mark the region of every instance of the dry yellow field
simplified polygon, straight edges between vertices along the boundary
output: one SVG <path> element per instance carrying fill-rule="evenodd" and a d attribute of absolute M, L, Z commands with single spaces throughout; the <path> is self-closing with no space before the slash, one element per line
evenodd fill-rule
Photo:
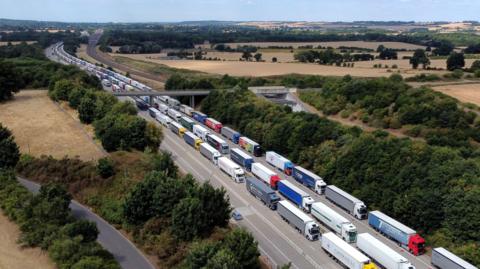
<path fill-rule="evenodd" d="M 76 118 L 76 112 L 70 109 L 68 113 L 50 100 L 45 90 L 24 90 L 15 95 L 15 100 L 0 104 L 0 121 L 3 125 L 8 127 L 13 133 L 22 153 L 27 153 L 34 156 L 51 155 L 56 158 L 61 158 L 67 155 L 71 157 L 77 156 L 83 160 L 95 160 L 106 155 L 99 145 L 95 144 L 92 140 L 93 135 L 92 128 L 81 124 Z"/>
<path fill-rule="evenodd" d="M 186 69 L 215 74 L 227 74 L 235 76 L 270 76 L 296 73 L 297 74 L 323 75 L 328 76 L 343 76 L 349 74 L 358 77 L 377 77 L 388 76 L 392 74 L 385 69 L 376 69 L 372 68 L 373 62 L 371 62 L 368 68 L 357 67 L 357 63 L 354 63 L 356 67 L 352 68 L 300 63 L 282 63 L 260 62 L 219 61 L 170 60 L 160 60 L 143 58 L 143 60 L 157 63 L 180 69 Z M 413 76 L 420 73 L 436 73 L 440 75 L 443 73 L 436 71 L 412 70 L 399 70 L 403 77 Z"/>
<path fill-rule="evenodd" d="M 426 48 L 423 46 L 400 42 L 376 42 L 354 41 L 342 41 L 338 42 L 259 42 L 237 43 L 225 43 L 234 49 L 238 46 L 248 45 L 260 47 L 265 47 L 274 46 L 285 47 L 292 46 L 293 48 L 297 48 L 301 46 L 311 45 L 315 47 L 319 46 L 337 48 L 341 46 L 351 47 L 355 47 L 371 49 L 377 49 L 378 46 L 382 44 L 387 48 L 400 49 L 404 49 L 413 50 L 419 48 Z M 196 45 L 197 47 L 210 48 L 210 45 Z"/>
<path fill-rule="evenodd" d="M 21 248 L 16 241 L 20 234 L 18 227 L 15 223 L 12 223 L 0 210 L 0 269 L 24 269 L 28 268 L 43 269 L 52 269 L 56 268 L 52 261 L 49 259 L 48 255 L 39 248 Z"/>
<path fill-rule="evenodd" d="M 451 96 L 463 102 L 468 103 L 472 103 L 480 106 L 480 83 L 476 84 L 464 84 L 454 85 L 436 86 L 431 88 L 435 90 Z"/>

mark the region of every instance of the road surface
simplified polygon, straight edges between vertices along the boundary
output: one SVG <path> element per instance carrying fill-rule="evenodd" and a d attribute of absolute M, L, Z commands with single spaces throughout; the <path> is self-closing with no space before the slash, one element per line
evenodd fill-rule
<path fill-rule="evenodd" d="M 70 206 L 74 218 L 85 219 L 96 223 L 99 233 L 97 240 L 100 244 L 114 256 L 122 268 L 129 269 L 153 269 L 155 268 L 143 254 L 126 238 L 117 230 L 112 226 L 89 209 L 72 199 Z M 34 193 L 39 193 L 40 185 L 31 181 L 18 177 L 19 182 L 29 190 Z"/>
<path fill-rule="evenodd" d="M 312 242 L 307 240 L 281 219 L 277 213 L 269 209 L 250 195 L 243 184 L 238 184 L 234 182 L 214 165 L 167 128 L 163 127 L 164 138 L 160 148 L 172 153 L 176 164 L 184 171 L 190 173 L 200 181 L 209 181 L 214 187 L 224 187 L 229 195 L 232 206 L 239 210 L 245 218 L 237 223 L 252 232 L 258 242 L 261 252 L 271 260 L 273 265 L 281 265 L 292 261 L 292 268 L 342 268 L 320 249 L 320 241 Z M 356 219 L 331 203 L 322 196 L 317 194 L 301 185 L 290 177 L 278 172 L 281 179 L 286 179 L 307 192 L 317 201 L 323 202 L 351 221 L 357 228 L 358 233 L 368 232 L 410 260 L 417 269 L 423 269 L 430 268 L 429 256 L 425 255 L 416 257 L 401 248 L 397 244 L 374 231 L 368 225 L 366 220 L 361 221 Z M 140 111 L 139 115 L 149 121 L 159 124 L 144 111 Z M 264 158 L 255 158 L 255 161 L 271 167 L 266 162 Z M 239 147 L 229 140 L 230 147 Z M 321 225 L 323 232 L 328 231 L 326 227 Z M 118 99 L 125 100 L 125 96 Z"/>

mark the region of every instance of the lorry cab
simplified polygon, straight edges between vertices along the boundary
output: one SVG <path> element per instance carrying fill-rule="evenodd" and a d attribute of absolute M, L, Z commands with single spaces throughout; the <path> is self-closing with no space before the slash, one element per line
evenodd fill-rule
<path fill-rule="evenodd" d="M 215 152 L 213 154 L 213 160 L 212 160 L 215 165 L 218 165 L 218 158 L 222 157 L 222 156 L 219 152 L 215 150 Z"/>
<path fill-rule="evenodd" d="M 357 232 L 356 227 L 351 223 L 347 223 L 349 224 L 343 224 L 342 234 L 341 235 L 343 240 L 349 243 L 353 243 L 356 242 L 357 238 Z"/>
<path fill-rule="evenodd" d="M 314 190 L 317 194 L 321 194 L 320 195 L 325 193 L 325 191 L 327 184 L 322 180 L 316 180 L 315 183 Z"/>
<path fill-rule="evenodd" d="M 275 210 L 277 207 L 278 202 L 282 199 L 274 192 L 269 194 L 270 202 L 270 209 Z"/>
<path fill-rule="evenodd" d="M 408 248 L 410 252 L 416 256 L 421 255 L 425 253 L 425 241 L 420 235 L 416 234 L 409 237 Z"/>
<path fill-rule="evenodd" d="M 313 221 L 308 223 L 307 224 L 305 235 L 308 240 L 313 241 L 318 240 L 320 235 L 320 229 L 318 225 L 314 222 Z"/>
<path fill-rule="evenodd" d="M 367 262 L 365 262 L 363 268 L 361 269 L 378 269 L 378 268 L 373 262 L 369 261 Z"/>
<path fill-rule="evenodd" d="M 235 176 L 235 182 L 239 183 L 243 183 L 245 180 L 245 171 L 244 173 L 243 169 L 239 168 L 237 170 L 236 168 L 234 172 Z"/>
<path fill-rule="evenodd" d="M 197 150 L 201 149 L 200 148 L 200 146 L 203 142 L 202 140 L 198 138 L 198 139 L 195 140 L 195 144 L 194 148 Z"/>
<path fill-rule="evenodd" d="M 303 202 L 302 206 L 304 211 L 309 212 L 311 212 L 311 208 L 313 203 L 315 202 L 313 198 L 309 196 L 305 197 L 303 197 Z"/>
<path fill-rule="evenodd" d="M 354 216 L 358 219 L 366 219 L 367 217 L 367 207 L 362 203 L 356 203 L 354 209 Z"/>

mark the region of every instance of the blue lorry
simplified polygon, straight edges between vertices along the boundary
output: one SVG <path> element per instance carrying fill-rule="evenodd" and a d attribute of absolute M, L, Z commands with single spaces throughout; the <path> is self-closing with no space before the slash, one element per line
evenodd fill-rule
<path fill-rule="evenodd" d="M 192 117 L 197 121 L 203 124 L 205 123 L 205 121 L 208 117 L 207 115 L 198 111 L 192 111 L 191 114 L 192 112 Z"/>
<path fill-rule="evenodd" d="M 230 159 L 232 160 L 236 163 L 240 165 L 246 169 L 247 171 L 251 171 L 251 167 L 253 162 L 254 162 L 253 158 L 249 155 L 245 153 L 241 150 L 237 148 L 235 148 L 230 150 Z"/>
<path fill-rule="evenodd" d="M 293 169 L 292 175 L 295 180 L 311 189 L 317 193 L 322 195 L 325 191 L 327 185 L 320 176 L 317 175 L 299 166 L 295 166 Z"/>
<path fill-rule="evenodd" d="M 222 136 L 223 136 L 230 140 L 234 143 L 237 144 L 239 143 L 240 133 L 228 127 L 223 127 L 221 130 L 221 132 Z"/>
<path fill-rule="evenodd" d="M 280 180 L 277 184 L 278 190 L 283 196 L 292 202 L 301 209 L 302 209 L 306 212 L 310 212 L 311 208 L 311 206 L 314 202 L 313 198 L 305 192 L 288 181 L 286 180 Z"/>

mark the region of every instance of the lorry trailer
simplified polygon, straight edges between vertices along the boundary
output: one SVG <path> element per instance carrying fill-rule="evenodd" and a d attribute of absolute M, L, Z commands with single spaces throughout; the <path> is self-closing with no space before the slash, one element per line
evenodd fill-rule
<path fill-rule="evenodd" d="M 235 162 L 246 169 L 247 171 L 251 171 L 251 167 L 254 161 L 252 157 L 245 153 L 240 149 L 236 148 L 234 148 L 230 150 L 230 158 Z"/>
<path fill-rule="evenodd" d="M 300 232 L 304 236 L 311 241 L 318 240 L 320 235 L 319 225 L 310 217 L 288 201 L 282 200 L 277 203 L 277 211 L 280 216 L 284 220 Z"/>
<path fill-rule="evenodd" d="M 263 165 L 256 162 L 252 164 L 251 169 L 252 174 L 261 180 L 268 185 L 273 189 L 277 190 L 277 184 L 280 180 L 280 179 L 277 174 L 272 171 Z"/>
<path fill-rule="evenodd" d="M 180 136 L 181 137 L 183 137 L 184 134 L 187 130 L 182 126 L 178 123 L 174 121 L 172 121 L 169 126 L 170 130 L 174 133 Z"/>
<path fill-rule="evenodd" d="M 229 147 L 227 143 L 223 140 L 217 136 L 212 134 L 208 134 L 206 137 L 207 139 L 207 143 L 208 143 L 213 147 L 219 151 L 223 154 L 228 154 L 229 152 Z"/>
<path fill-rule="evenodd" d="M 357 238 L 357 230 L 355 226 L 349 221 L 344 217 L 326 205 L 320 202 L 314 202 L 311 207 L 311 214 L 318 220 L 339 236 L 348 243 L 352 243 L 356 242 Z"/>
<path fill-rule="evenodd" d="M 179 108 L 180 112 L 181 112 L 189 116 L 192 116 L 192 111 L 193 113 L 194 109 L 186 105 L 182 104 Z"/>
<path fill-rule="evenodd" d="M 333 185 L 326 186 L 325 194 L 326 198 L 335 204 L 339 206 L 345 210 L 358 219 L 365 219 L 367 216 L 367 208 L 363 202 L 351 195 L 337 187 Z"/>
<path fill-rule="evenodd" d="M 207 119 L 207 115 L 198 111 L 193 111 L 192 113 L 192 117 L 197 121 L 203 124 L 204 124 L 206 119 Z"/>
<path fill-rule="evenodd" d="M 291 175 L 292 174 L 292 170 L 294 166 L 292 162 L 284 157 L 272 151 L 267 151 L 266 154 L 266 162 L 275 167 L 287 175 Z"/>
<path fill-rule="evenodd" d="M 436 267 L 442 269 L 478 269 L 478 268 L 462 259 L 445 249 L 446 248 L 435 248 L 433 249 L 432 254 L 431 263 Z"/>
<path fill-rule="evenodd" d="M 179 123 L 184 127 L 191 132 L 193 132 L 193 127 L 195 124 L 195 122 L 191 119 L 187 117 L 182 117 L 179 119 Z"/>
<path fill-rule="evenodd" d="M 157 114 L 161 113 L 160 112 L 160 111 L 152 107 L 151 106 L 148 110 L 149 114 L 152 118 L 156 118 Z"/>
<path fill-rule="evenodd" d="M 240 133 L 228 127 L 222 127 L 221 132 L 222 136 L 223 136 L 230 140 L 234 143 L 237 144 L 239 143 Z"/>
<path fill-rule="evenodd" d="M 220 169 L 221 170 L 231 177 L 231 179 L 235 181 L 236 183 L 240 183 L 244 182 L 245 178 L 245 174 L 243 170 L 244 169 L 241 169 L 239 165 L 235 163 L 226 157 L 221 157 L 219 158 L 218 159 L 218 165 Z"/>
<path fill-rule="evenodd" d="M 222 124 L 214 119 L 212 118 L 206 118 L 205 121 L 205 125 L 212 129 L 213 130 L 218 133 L 220 133 L 222 128 Z"/>
<path fill-rule="evenodd" d="M 300 183 L 306 186 L 314 191 L 318 194 L 324 194 L 327 185 L 320 176 L 317 175 L 299 166 L 294 166 L 292 173 L 293 178 Z"/>
<path fill-rule="evenodd" d="M 415 269 L 415 267 L 404 257 L 368 233 L 363 233 L 358 235 L 357 240 L 357 248 L 361 250 L 365 254 L 384 268 L 389 269 Z"/>
<path fill-rule="evenodd" d="M 170 116 L 174 121 L 179 122 L 179 121 L 182 116 L 179 112 L 172 108 L 169 108 L 167 112 L 168 116 Z"/>
<path fill-rule="evenodd" d="M 135 97 L 135 99 L 134 97 L 135 103 L 137 107 L 137 108 L 143 111 L 147 110 L 149 107 L 147 103 L 141 99 L 137 97 Z"/>
<path fill-rule="evenodd" d="M 262 155 L 260 145 L 252 140 L 246 137 L 240 137 L 239 140 L 239 145 L 248 152 L 252 153 L 254 156 L 259 157 Z"/>
<path fill-rule="evenodd" d="M 196 136 L 200 137 L 203 141 L 206 141 L 207 137 L 210 133 L 206 128 L 200 125 L 196 124 L 194 125 L 193 126 L 193 132 Z"/>
<path fill-rule="evenodd" d="M 166 115 L 165 115 L 161 113 L 156 115 L 156 120 L 166 127 L 168 127 L 171 122 L 172 122 L 171 118 Z"/>
<path fill-rule="evenodd" d="M 295 205 L 301 209 L 306 212 L 310 212 L 311 208 L 312 205 L 314 201 L 312 197 L 305 192 L 286 180 L 280 180 L 277 184 L 279 193 L 295 204 Z"/>
<path fill-rule="evenodd" d="M 218 158 L 220 158 L 222 156 L 219 151 L 218 151 L 207 143 L 204 143 L 200 144 L 200 153 L 205 157 L 216 165 L 218 164 Z"/>
<path fill-rule="evenodd" d="M 371 211 L 368 215 L 368 222 L 371 227 L 395 241 L 400 244 L 400 246 L 408 250 L 413 254 L 418 256 L 425 253 L 425 240 L 414 230 L 401 223 L 385 214 L 379 211 Z"/>
<path fill-rule="evenodd" d="M 155 103 L 158 105 L 158 110 L 164 114 L 167 114 L 169 107 L 165 104 L 158 102 Z"/>
<path fill-rule="evenodd" d="M 359 251 L 338 237 L 334 233 L 330 232 L 322 235 L 321 244 L 322 249 L 328 254 L 333 257 L 334 257 L 336 261 L 346 268 L 351 269 L 378 269 L 371 261 L 371 260 Z"/>
<path fill-rule="evenodd" d="M 184 133 L 183 137 L 185 142 L 196 149 L 197 150 L 199 150 L 200 146 L 200 145 L 202 142 L 203 141 L 192 133 L 193 132 L 188 131 Z"/>
<path fill-rule="evenodd" d="M 251 194 L 258 199 L 263 202 L 263 204 L 270 208 L 270 209 L 274 210 L 278 207 L 277 206 L 278 201 L 280 201 L 280 197 L 278 197 L 275 191 L 266 185 L 258 179 L 253 177 L 246 177 L 246 188 L 250 193 Z"/>

